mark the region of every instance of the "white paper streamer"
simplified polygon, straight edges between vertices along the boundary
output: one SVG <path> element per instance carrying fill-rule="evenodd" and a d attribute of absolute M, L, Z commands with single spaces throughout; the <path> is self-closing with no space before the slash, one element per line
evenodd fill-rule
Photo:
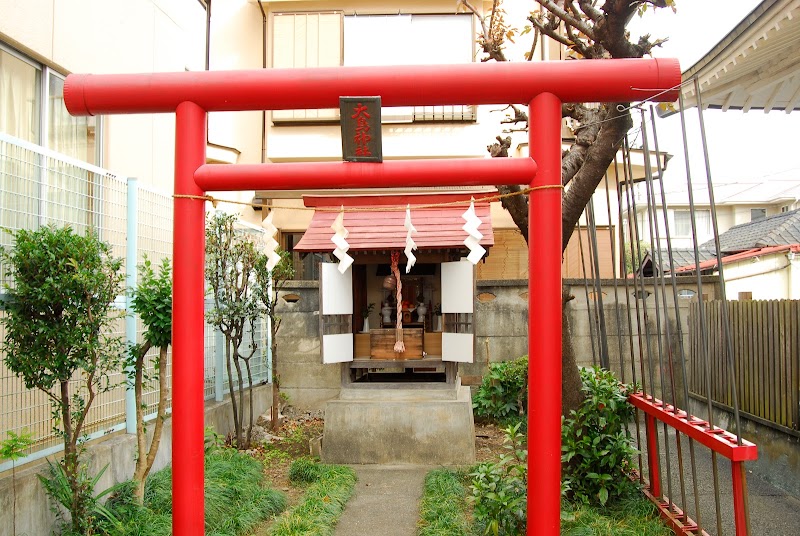
<path fill-rule="evenodd" d="M 262 223 L 266 235 L 265 242 L 266 255 L 268 259 L 267 265 L 268 271 L 272 272 L 276 265 L 280 262 L 281 258 L 277 251 L 279 244 L 275 239 L 278 230 L 273 223 L 273 217 L 274 213 L 270 212 L 266 218 Z"/>
<path fill-rule="evenodd" d="M 337 270 L 343 274 L 353 263 L 354 259 L 346 252 L 350 249 L 346 239 L 350 232 L 345 227 L 343 222 L 344 214 L 343 205 L 342 209 L 330 228 L 335 232 L 331 239 L 336 247 L 332 253 L 339 259 Z"/>
<path fill-rule="evenodd" d="M 412 251 L 417 249 L 417 245 L 412 238 L 412 234 L 417 232 L 411 221 L 410 205 L 407 205 L 407 207 L 404 226 L 407 231 L 406 241 L 406 245 L 404 252 L 407 258 L 406 271 L 405 269 L 407 275 L 416 262 L 416 258 Z"/>
<path fill-rule="evenodd" d="M 473 264 L 477 264 L 487 251 L 480 245 L 480 241 L 484 236 L 478 229 L 482 222 L 476 214 L 474 206 L 474 198 L 470 204 L 469 208 L 462 214 L 462 218 L 467 222 L 461 227 L 469 235 L 464 241 L 465 246 L 469 249 L 470 252 L 466 258 Z"/>

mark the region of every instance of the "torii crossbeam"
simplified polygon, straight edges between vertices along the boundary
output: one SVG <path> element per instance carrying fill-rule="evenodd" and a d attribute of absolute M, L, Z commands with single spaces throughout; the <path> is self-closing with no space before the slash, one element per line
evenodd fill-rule
<path fill-rule="evenodd" d="M 66 107 L 74 115 L 176 113 L 173 328 L 173 533 L 177 536 L 200 536 L 204 532 L 203 461 L 204 201 L 199 197 L 212 190 L 290 189 L 295 190 L 334 187 L 438 186 L 524 184 L 539 188 L 529 193 L 529 289 L 528 350 L 530 358 L 528 430 L 536 430 L 536 440 L 529 440 L 528 535 L 556 536 L 560 526 L 561 345 L 561 103 L 584 102 L 675 101 L 682 76 L 677 60 L 653 59 L 608 60 L 408 66 L 354 67 L 104 75 L 69 75 L 64 90 Z M 205 164 L 207 112 L 225 111 L 338 108 L 340 95 L 380 95 L 383 106 L 529 104 L 529 159 L 461 159 L 372 163 L 310 163 L 219 166 Z"/>

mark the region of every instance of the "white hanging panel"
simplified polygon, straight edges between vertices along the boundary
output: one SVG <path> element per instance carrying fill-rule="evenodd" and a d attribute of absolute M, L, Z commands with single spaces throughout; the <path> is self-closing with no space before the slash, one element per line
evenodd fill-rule
<path fill-rule="evenodd" d="M 442 361 L 473 363 L 474 357 L 474 335 L 470 333 L 448 333 L 442 333 Z"/>
<path fill-rule="evenodd" d="M 322 349 L 323 363 L 327 364 L 347 362 L 353 361 L 354 355 L 354 337 L 352 333 L 346 333 L 342 334 L 322 335 Z"/>
<path fill-rule="evenodd" d="M 320 268 L 321 315 L 344 314 L 353 314 L 353 301 L 352 270 L 348 269 L 342 275 L 338 270 L 336 263 L 321 263 Z"/>
<path fill-rule="evenodd" d="M 456 262 L 447 262 L 441 264 L 441 275 L 442 313 L 473 313 L 474 309 L 474 267 L 470 262 L 462 261 Z"/>

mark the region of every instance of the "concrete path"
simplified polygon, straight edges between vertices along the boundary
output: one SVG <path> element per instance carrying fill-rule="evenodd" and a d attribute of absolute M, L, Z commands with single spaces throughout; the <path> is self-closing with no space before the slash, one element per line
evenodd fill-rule
<path fill-rule="evenodd" d="M 353 465 L 358 477 L 354 493 L 348 503 L 335 531 L 335 536 L 414 536 L 417 532 L 419 509 L 425 475 L 435 467 L 407 465 Z M 748 474 L 752 534 L 768 536 L 795 536 L 800 534 L 800 500 L 760 479 L 757 475 Z M 711 457 L 707 448 L 696 446 L 697 483 L 703 529 L 716 536 L 731 536 L 735 533 L 732 508 L 730 463 L 722 458 L 717 458 L 721 500 L 722 526 L 716 527 Z M 693 518 L 697 518 L 694 500 L 689 459 L 688 444 L 684 438 L 682 445 L 687 502 L 687 509 Z M 670 457 L 672 492 L 676 498 L 680 497 L 679 468 L 673 433 L 671 434 L 672 446 Z M 666 459 L 662 451 L 662 471 L 666 493 Z"/>
<path fill-rule="evenodd" d="M 409 465 L 354 465 L 358 479 L 353 496 L 349 500 L 334 533 L 335 536 L 412 536 L 416 534 L 419 515 L 419 504 L 422 494 L 425 475 L 434 467 Z"/>

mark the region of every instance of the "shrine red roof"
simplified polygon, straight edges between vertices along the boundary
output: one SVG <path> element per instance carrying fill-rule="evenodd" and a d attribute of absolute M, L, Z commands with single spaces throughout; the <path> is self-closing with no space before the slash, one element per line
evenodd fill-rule
<path fill-rule="evenodd" d="M 347 240 L 351 251 L 400 250 L 405 248 L 407 230 L 404 226 L 406 205 L 411 204 L 411 220 L 417 231 L 412 237 L 419 249 L 465 249 L 464 242 L 468 235 L 462 228 L 465 222 L 461 215 L 468 209 L 470 197 L 475 196 L 475 212 L 482 222 L 478 230 L 484 235 L 479 244 L 486 248 L 494 245 L 489 202 L 479 200 L 487 193 L 473 194 L 460 192 L 455 194 L 444 193 L 428 194 L 412 194 L 385 196 L 329 197 L 303 196 L 305 206 L 317 208 L 307 230 L 293 250 L 304 252 L 317 252 L 332 251 L 335 246 L 331 241 L 334 231 L 330 228 L 339 212 L 333 209 L 345 206 L 344 224 L 349 233 Z M 455 202 L 459 204 L 421 208 L 414 207 L 421 205 L 436 205 Z"/>

